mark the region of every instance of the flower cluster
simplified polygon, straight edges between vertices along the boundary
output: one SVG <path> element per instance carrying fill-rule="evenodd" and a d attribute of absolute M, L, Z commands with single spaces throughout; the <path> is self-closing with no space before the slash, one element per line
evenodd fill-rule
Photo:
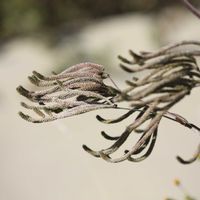
<path fill-rule="evenodd" d="M 33 110 L 39 117 L 34 118 L 21 112 L 19 113 L 22 118 L 28 121 L 36 123 L 52 121 L 57 119 L 69 117 L 90 111 L 105 108 L 111 108 L 118 109 L 121 102 L 129 102 L 128 112 L 121 116 L 115 119 L 105 119 L 97 115 L 97 119 L 102 123 L 111 124 L 123 121 L 134 113 L 139 111 L 139 114 L 134 119 L 119 136 L 112 136 L 102 131 L 102 136 L 106 139 L 113 141 L 113 144 L 107 148 L 95 151 L 83 144 L 83 148 L 92 155 L 113 163 L 120 162 L 126 160 L 137 162 L 146 159 L 151 153 L 154 147 L 157 137 L 159 124 L 163 117 L 173 120 L 190 129 L 194 129 L 200 132 L 200 128 L 189 122 L 184 118 L 178 114 L 169 112 L 169 109 L 180 101 L 187 95 L 189 95 L 192 89 L 200 86 L 200 72 L 196 58 L 200 53 L 200 41 L 183 41 L 162 48 L 154 52 L 144 52 L 136 53 L 130 50 L 131 60 L 119 56 L 122 69 L 129 73 L 134 75 L 131 80 L 126 81 L 128 87 L 123 90 L 117 89 L 107 85 L 103 82 L 109 75 L 104 72 L 104 66 L 92 63 L 81 63 L 70 67 L 61 73 L 52 75 L 47 77 L 35 71 L 29 79 L 33 84 L 44 89 L 37 91 L 28 91 L 20 85 L 16 90 L 32 102 L 31 106 L 23 102 L 21 104 L 24 108 Z M 113 155 L 121 148 L 132 133 L 137 133 L 141 135 L 135 144 L 128 150 L 125 149 L 120 158 Z M 178 161 L 184 164 L 188 164 L 196 160 L 200 153 L 200 146 L 197 151 L 191 159 L 185 160 L 177 156 Z M 135 72 L 144 72 L 145 76 L 138 78 Z"/>
<path fill-rule="evenodd" d="M 54 74 L 47 77 L 33 70 L 33 75 L 28 77 L 31 82 L 38 87 L 42 87 L 42 90 L 36 91 L 29 91 L 20 85 L 17 90 L 20 94 L 24 96 L 34 103 L 30 105 L 23 102 L 21 104 L 24 108 L 33 110 L 41 118 L 33 118 L 21 112 L 18 113 L 22 118 L 28 121 L 36 123 L 52 121 L 58 119 L 68 117 L 79 114 L 98 109 L 107 108 L 113 108 L 117 106 L 112 102 L 112 98 L 117 94 L 117 90 L 103 83 L 103 81 L 107 76 L 102 65 L 91 63 L 81 63 L 70 67 L 62 72 L 58 74 Z"/>
<path fill-rule="evenodd" d="M 129 73 L 134 75 L 131 81 L 130 80 L 126 81 L 128 87 L 120 92 L 121 93 L 114 98 L 114 102 L 130 102 L 130 110 L 126 113 L 116 119 L 105 119 L 97 115 L 98 120 L 104 123 L 111 124 L 120 122 L 139 110 L 139 114 L 133 122 L 127 126 L 123 133 L 118 136 L 113 137 L 104 132 L 101 134 L 107 139 L 115 142 L 109 147 L 96 152 L 85 145 L 82 146 L 87 152 L 96 157 L 100 157 L 109 162 L 117 163 L 126 160 L 134 162 L 138 162 L 147 158 L 151 153 L 154 147 L 156 141 L 159 123 L 163 117 L 173 120 L 190 129 L 194 129 L 200 132 L 200 128 L 189 122 L 184 118 L 177 114 L 169 112 L 170 108 L 181 100 L 187 95 L 189 95 L 192 89 L 200 86 L 200 71 L 197 63 L 196 56 L 200 56 L 200 42 L 196 41 L 183 41 L 162 48 L 155 52 L 141 52 L 138 54 L 130 50 L 131 59 L 129 60 L 121 56 L 118 57 L 122 62 L 120 65 L 122 69 Z M 129 150 L 125 150 L 122 156 L 118 157 L 113 156 L 115 152 L 119 150 L 128 138 L 133 132 L 141 134 L 141 136 L 136 143 Z M 184 164 L 188 164 L 196 160 L 200 152 L 200 147 L 191 159 L 187 160 L 182 159 L 180 156 L 177 156 L 178 161 Z M 144 72 L 145 76 L 140 78 L 135 77 L 136 72 Z"/>

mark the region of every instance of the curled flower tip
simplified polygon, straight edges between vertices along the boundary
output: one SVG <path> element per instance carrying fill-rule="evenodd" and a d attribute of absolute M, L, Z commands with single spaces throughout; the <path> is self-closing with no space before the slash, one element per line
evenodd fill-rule
<path fill-rule="evenodd" d="M 176 157 L 179 162 L 183 164 L 190 164 L 196 161 L 199 156 L 200 155 L 196 155 L 190 159 L 186 160 L 182 158 L 179 156 Z"/>
<path fill-rule="evenodd" d="M 25 115 L 24 113 L 20 111 L 19 113 L 18 111 L 19 116 L 23 119 L 27 121 L 31 121 L 30 116 L 29 115 Z"/>
<path fill-rule="evenodd" d="M 36 75 L 34 76 L 42 80 L 45 80 L 45 77 L 41 74 L 36 71 L 31 72 L 34 74 L 32 75 Z"/>
<path fill-rule="evenodd" d="M 199 158 L 200 154 L 200 145 L 199 145 L 195 153 L 192 158 L 191 158 L 187 160 L 184 159 L 179 156 L 176 157 L 179 162 L 183 164 L 189 164 L 194 162 Z"/>
<path fill-rule="evenodd" d="M 101 131 L 101 134 L 105 139 L 110 140 L 118 140 L 119 138 L 119 136 L 114 136 L 114 137 L 109 135 L 103 131 Z"/>
<path fill-rule="evenodd" d="M 118 59 L 127 64 L 132 64 L 132 61 L 129 60 L 120 55 L 118 55 Z"/>
<path fill-rule="evenodd" d="M 29 106 L 24 102 L 20 102 L 20 105 L 25 108 L 28 109 L 29 109 Z"/>
<path fill-rule="evenodd" d="M 22 112 L 18 112 L 19 116 L 23 119 L 29 122 L 36 123 L 41 123 L 45 120 L 44 115 L 45 114 L 41 115 L 43 114 L 38 110 L 34 110 L 36 113 L 37 114 L 41 116 L 42 117 L 44 118 L 40 119 L 35 119 L 31 117 L 30 116 L 25 114 Z"/>
<path fill-rule="evenodd" d="M 94 156 L 95 157 L 99 158 L 100 156 L 100 155 L 85 145 L 82 145 L 82 148 L 88 153 Z"/>
<path fill-rule="evenodd" d="M 140 65 L 144 64 L 144 58 L 140 55 L 131 50 L 129 50 L 129 53 L 133 58 L 136 63 Z"/>
<path fill-rule="evenodd" d="M 31 98 L 30 92 L 23 87 L 22 86 L 18 86 L 16 89 L 19 94 L 29 99 Z"/>
<path fill-rule="evenodd" d="M 32 76 L 28 76 L 29 81 L 33 84 L 37 86 L 39 86 L 39 82 L 41 82 L 36 78 L 38 77 Z"/>

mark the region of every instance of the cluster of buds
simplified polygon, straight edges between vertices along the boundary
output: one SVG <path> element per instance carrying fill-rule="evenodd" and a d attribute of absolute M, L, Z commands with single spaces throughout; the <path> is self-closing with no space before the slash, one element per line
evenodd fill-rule
<path fill-rule="evenodd" d="M 36 91 L 29 91 L 20 85 L 17 89 L 19 93 L 33 102 L 30 106 L 22 101 L 21 104 L 24 108 L 33 110 L 40 117 L 33 118 L 21 112 L 18 113 L 22 118 L 26 120 L 34 123 L 38 123 L 51 121 L 76 115 L 90 111 L 98 109 L 107 108 L 113 108 L 117 106 L 112 102 L 112 98 L 117 95 L 117 90 L 103 83 L 103 81 L 107 76 L 102 65 L 91 63 L 81 63 L 70 67 L 58 74 L 54 74 L 47 77 L 33 70 L 33 75 L 28 77 L 31 82 L 35 85 L 42 88 L 42 90 Z"/>

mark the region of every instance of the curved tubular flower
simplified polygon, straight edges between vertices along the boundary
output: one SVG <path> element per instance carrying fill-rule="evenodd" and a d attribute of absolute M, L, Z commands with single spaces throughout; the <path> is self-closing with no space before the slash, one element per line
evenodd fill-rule
<path fill-rule="evenodd" d="M 163 116 L 164 117 L 173 120 L 188 128 L 200 131 L 200 128 L 190 123 L 184 118 L 177 114 L 169 112 L 168 110 L 186 96 L 190 94 L 191 90 L 196 87 L 200 86 L 200 71 L 196 60 L 196 56 L 200 56 L 200 41 L 182 41 L 162 48 L 158 51 L 154 52 L 141 52 L 138 54 L 132 51 L 128 51 L 133 59 L 130 60 L 121 56 L 118 56 L 122 63 L 120 65 L 123 69 L 129 73 L 141 72 L 145 71 L 145 77 L 140 78 L 132 77 L 134 79 L 126 81 L 128 87 L 120 92 L 121 93 L 114 97 L 113 101 L 118 104 L 125 101 L 130 103 L 130 110 L 126 113 L 116 119 L 105 119 L 97 115 L 97 118 L 100 122 L 108 124 L 121 122 L 140 109 L 140 113 L 133 123 L 130 124 L 120 136 L 111 136 L 104 132 L 102 132 L 102 136 L 106 139 L 113 141 L 115 141 L 113 145 L 107 149 L 103 149 L 99 151 L 95 151 L 84 145 L 83 148 L 89 153 L 97 157 L 100 157 L 109 162 L 120 162 L 126 160 L 137 162 L 146 159 L 151 153 L 155 144 L 159 124 Z M 138 133 L 142 133 L 141 137 L 135 145 L 129 150 L 125 150 L 123 155 L 118 158 L 113 158 L 111 157 L 124 143 L 132 132 Z M 196 160 L 200 152 L 199 148 L 193 158 L 187 161 L 177 156 L 178 161 L 184 164 L 188 164 Z M 141 123 L 137 126 L 134 126 L 139 119 Z M 144 126 L 146 122 L 149 123 L 145 129 Z"/>
<path fill-rule="evenodd" d="M 105 119 L 97 114 L 97 120 L 103 123 L 110 124 L 118 123 L 125 120 L 136 112 L 140 112 L 130 125 L 128 125 L 122 133 L 117 136 L 112 136 L 103 131 L 101 133 L 104 138 L 114 142 L 109 147 L 98 151 L 93 150 L 85 145 L 83 145 L 84 150 L 96 157 L 101 158 L 109 162 L 115 163 L 127 160 L 133 162 L 138 162 L 147 158 L 151 153 L 154 147 L 157 137 L 158 131 L 158 127 L 162 118 L 164 117 L 174 121 L 190 129 L 200 131 L 199 127 L 189 122 L 184 118 L 177 114 L 169 112 L 169 109 L 181 100 L 187 95 L 189 95 L 192 89 L 200 86 L 200 70 L 198 66 L 196 58 L 200 55 L 200 41 L 183 41 L 166 46 L 155 52 L 143 52 L 137 53 L 129 51 L 131 58 L 130 60 L 119 55 L 121 68 L 127 72 L 134 75 L 132 79 L 126 81 L 127 86 L 124 90 L 116 89 L 106 84 L 102 81 L 110 76 L 104 72 L 104 66 L 92 63 L 82 63 L 72 66 L 60 73 L 49 76 L 45 76 L 35 71 L 28 79 L 35 85 L 42 88 L 42 90 L 36 91 L 29 91 L 20 85 L 17 90 L 20 94 L 32 101 L 31 106 L 23 102 L 20 104 L 25 108 L 33 111 L 38 115 L 37 119 L 21 112 L 19 113 L 22 118 L 30 122 L 36 123 L 47 122 L 76 115 L 95 110 L 107 108 L 118 109 L 126 109 L 129 111 L 115 119 Z M 115 157 L 115 153 L 121 148 L 132 133 L 142 134 L 137 141 L 129 150 L 125 150 L 121 157 Z M 188 164 L 196 160 L 200 152 L 200 147 L 191 159 L 185 160 L 177 156 L 178 161 L 184 164 Z M 119 107 L 121 102 L 128 102 L 130 106 L 126 108 Z M 140 78 L 135 77 L 135 73 L 145 72 L 145 76 Z"/>

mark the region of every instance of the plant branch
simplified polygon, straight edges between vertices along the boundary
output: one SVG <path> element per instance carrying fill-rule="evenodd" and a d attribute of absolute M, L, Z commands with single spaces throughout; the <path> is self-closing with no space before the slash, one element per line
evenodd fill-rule
<path fill-rule="evenodd" d="M 196 9 L 190 2 L 189 0 L 181 0 L 186 7 L 196 16 L 200 19 L 200 10 Z"/>

